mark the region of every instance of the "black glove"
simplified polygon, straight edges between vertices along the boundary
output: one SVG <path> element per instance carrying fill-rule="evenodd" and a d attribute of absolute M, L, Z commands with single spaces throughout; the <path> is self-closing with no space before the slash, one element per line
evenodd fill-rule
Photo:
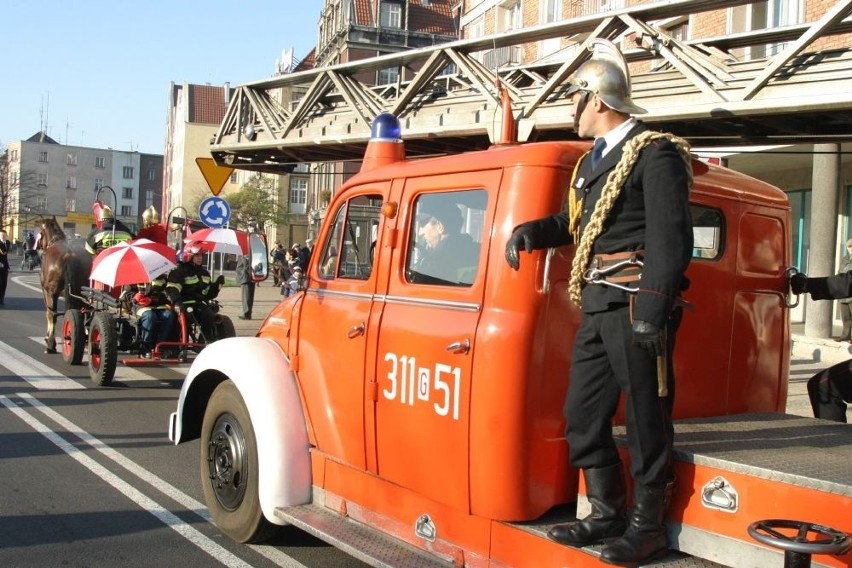
<path fill-rule="evenodd" d="M 219 275 L 216 280 L 215 283 L 220 287 L 224 285 L 225 279 L 223 275 Z"/>
<path fill-rule="evenodd" d="M 654 357 L 658 357 L 664 354 L 664 349 L 661 329 L 649 322 L 641 320 L 635 320 L 632 325 L 633 343 L 647 351 Z"/>
<path fill-rule="evenodd" d="M 791 290 L 794 294 L 798 295 L 807 292 L 808 284 L 808 278 L 806 274 L 800 272 L 796 272 L 790 279 Z"/>
<path fill-rule="evenodd" d="M 520 264 L 520 259 L 519 254 L 522 247 L 527 253 L 531 253 L 535 248 L 535 236 L 534 231 L 531 225 L 527 223 L 518 226 L 513 232 L 505 247 L 505 257 L 507 262 L 511 268 L 518 271 Z"/>
<path fill-rule="evenodd" d="M 183 309 L 183 304 L 181 300 L 177 300 L 173 302 L 173 307 L 175 311 L 179 312 Z"/>

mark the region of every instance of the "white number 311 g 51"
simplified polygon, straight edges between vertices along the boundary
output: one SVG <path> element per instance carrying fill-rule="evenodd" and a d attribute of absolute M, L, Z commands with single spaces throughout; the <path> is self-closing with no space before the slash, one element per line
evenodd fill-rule
<path fill-rule="evenodd" d="M 388 400 L 397 400 L 404 405 L 413 406 L 418 401 L 426 403 L 432 402 L 433 396 L 436 400 L 432 404 L 434 411 L 440 416 L 450 415 L 454 421 L 459 419 L 459 393 L 461 381 L 461 368 L 440 363 L 436 363 L 433 370 L 427 367 L 417 367 L 415 357 L 401 356 L 388 352 L 383 359 L 391 364 L 387 376 L 387 387 L 383 389 L 382 394 Z"/>

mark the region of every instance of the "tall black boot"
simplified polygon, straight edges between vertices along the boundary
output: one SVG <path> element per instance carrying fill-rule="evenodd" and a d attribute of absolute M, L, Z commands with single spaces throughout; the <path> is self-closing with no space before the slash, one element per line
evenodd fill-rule
<path fill-rule="evenodd" d="M 555 526 L 548 531 L 548 537 L 562 544 L 579 547 L 601 542 L 605 538 L 621 536 L 626 529 L 625 506 L 626 502 L 624 482 L 620 462 L 614 465 L 601 468 L 583 470 L 588 498 L 591 505 L 591 513 L 583 519 L 572 523 Z"/>
<path fill-rule="evenodd" d="M 665 556 L 669 549 L 665 524 L 665 517 L 671 497 L 673 482 L 660 487 L 635 486 L 634 507 L 630 515 L 627 529 L 623 536 L 604 547 L 600 557 L 603 562 L 620 566 L 633 567 Z"/>

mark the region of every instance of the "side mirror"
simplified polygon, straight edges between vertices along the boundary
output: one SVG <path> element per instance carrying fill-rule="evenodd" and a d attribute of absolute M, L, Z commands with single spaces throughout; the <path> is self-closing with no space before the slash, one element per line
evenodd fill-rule
<path fill-rule="evenodd" d="M 266 280 L 269 274 L 268 255 L 268 251 L 265 236 L 259 233 L 253 232 L 248 234 L 249 244 L 249 254 L 251 265 L 251 277 L 254 282 L 260 282 Z"/>

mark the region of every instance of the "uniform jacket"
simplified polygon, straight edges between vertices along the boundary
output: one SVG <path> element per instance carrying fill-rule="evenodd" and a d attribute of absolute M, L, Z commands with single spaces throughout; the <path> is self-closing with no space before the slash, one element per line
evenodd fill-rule
<path fill-rule="evenodd" d="M 146 312 L 151 310 L 172 309 L 166 291 L 167 280 L 165 274 L 158 277 L 151 282 L 146 284 L 140 284 L 131 288 L 132 291 L 135 287 L 135 293 L 132 297 L 136 315 L 140 316 Z"/>
<path fill-rule="evenodd" d="M 644 265 L 633 312 L 634 318 L 662 326 L 671 312 L 675 300 L 688 284 L 684 274 L 691 258 L 693 243 L 692 225 L 688 197 L 688 177 L 683 160 L 674 145 L 667 140 L 656 140 L 642 150 L 593 247 L 593 255 L 638 250 L 644 250 Z M 639 122 L 618 145 L 610 149 L 593 172 L 590 159 L 581 160 L 575 169 L 574 184 L 576 189 L 585 196 L 581 225 L 581 234 L 589 222 L 608 176 L 620 160 L 624 143 L 649 128 Z M 537 248 L 548 248 L 572 243 L 566 211 L 533 222 Z M 586 313 L 600 312 L 628 302 L 628 292 L 602 285 L 585 285 L 582 294 L 582 310 Z"/>
<path fill-rule="evenodd" d="M 205 302 L 215 298 L 219 292 L 219 286 L 212 282 L 210 274 L 204 266 L 195 264 L 191 262 L 182 262 L 170 272 L 167 279 L 166 294 L 172 303 L 180 301 L 187 304 Z"/>
<path fill-rule="evenodd" d="M 96 228 L 91 231 L 86 242 L 86 250 L 93 254 L 116 244 L 130 240 L 134 238 L 133 234 L 120 220 L 116 220 L 114 224 L 108 221 L 104 221 L 101 228 Z"/>
<path fill-rule="evenodd" d="M 251 272 L 250 260 L 247 255 L 240 255 L 238 258 L 235 269 L 235 282 L 240 285 L 253 283 Z"/>
<path fill-rule="evenodd" d="M 813 300 L 823 300 L 847 298 L 852 296 L 852 272 L 843 272 L 837 275 L 828 277 L 807 278 L 807 289 Z"/>
<path fill-rule="evenodd" d="M 167 245 L 167 232 L 164 226 L 158 223 L 140 229 L 137 238 L 145 238 L 160 244 Z"/>

